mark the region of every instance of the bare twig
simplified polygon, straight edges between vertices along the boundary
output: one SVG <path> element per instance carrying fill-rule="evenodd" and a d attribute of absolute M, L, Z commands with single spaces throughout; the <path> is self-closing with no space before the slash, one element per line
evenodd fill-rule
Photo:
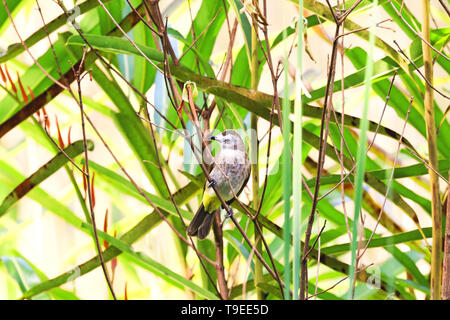
<path fill-rule="evenodd" d="M 48 131 L 48 130 L 46 125 L 41 126 L 43 127 L 46 134 L 52 143 L 60 152 L 64 154 L 67 159 L 71 162 L 74 167 L 78 169 L 83 175 L 87 176 L 87 173 L 75 163 L 65 151 L 59 145 L 53 138 Z"/>
<path fill-rule="evenodd" d="M 339 284 L 346 280 L 349 276 L 346 276 L 335 283 L 335 284 L 328 288 L 312 295 L 307 298 L 308 299 L 310 299 L 328 291 L 329 291 L 334 288 Z M 369 265 L 363 269 L 360 269 L 355 272 L 356 273 L 363 271 L 365 269 L 369 268 L 369 267 L 374 264 L 371 264 Z"/>
<path fill-rule="evenodd" d="M 415 151 L 407 146 L 406 146 L 409 151 L 410 151 L 412 155 L 422 162 L 428 169 L 435 173 L 438 177 L 442 179 L 444 183 L 448 184 L 449 182 L 446 178 L 439 173 L 438 168 L 436 169 L 432 167 L 426 159 L 425 159 Z"/>
<path fill-rule="evenodd" d="M 307 257 L 315 247 L 315 245 L 316 245 L 326 226 L 326 220 L 325 220 L 323 225 L 319 232 L 318 231 L 318 236 L 316 238 L 314 242 L 309 249 L 307 253 L 306 251 L 305 257 Z M 319 254 L 320 256 L 320 251 Z"/>
<path fill-rule="evenodd" d="M 8 16 L 15 31 L 22 45 L 29 55 L 33 61 L 44 74 L 47 77 L 62 88 L 68 90 L 68 87 L 62 83 L 57 80 L 47 72 L 35 58 L 22 38 L 11 15 L 9 8 L 6 2 L 6 0 L 2 0 Z"/>
<path fill-rule="evenodd" d="M 396 12 L 397 14 L 413 33 L 422 40 L 423 44 L 424 42 L 425 44 L 439 55 L 445 59 L 449 61 L 450 61 L 450 58 L 445 55 L 435 48 L 429 41 L 429 38 L 428 40 L 426 39 L 412 27 L 409 24 L 404 18 L 401 13 L 401 11 L 400 13 L 394 5 L 393 6 L 392 0 L 389 0 L 390 3 L 392 7 Z M 430 0 L 426 0 L 428 1 Z"/>
<path fill-rule="evenodd" d="M 386 190 L 386 191 L 382 205 L 380 211 L 378 218 L 370 236 L 364 248 L 358 258 L 359 259 L 363 256 L 367 249 L 375 233 L 378 226 L 385 206 L 387 199 L 389 196 L 390 189 L 393 181 L 395 169 L 397 162 L 400 149 L 401 145 L 401 141 L 403 138 L 404 133 L 413 101 L 413 97 L 411 97 L 409 106 L 408 111 L 405 118 L 403 127 L 400 139 L 399 139 L 393 165 Z"/>
<path fill-rule="evenodd" d="M 344 23 L 348 15 L 359 5 L 362 0 L 359 0 L 355 2 L 348 10 L 344 10 L 344 11 L 339 17 L 339 23 Z"/>
<path fill-rule="evenodd" d="M 78 90 L 78 103 L 80 108 L 81 122 L 83 142 L 84 146 L 85 168 L 87 187 L 88 200 L 91 219 L 94 236 L 94 240 L 99 258 L 105 278 L 112 296 L 115 301 L 117 299 L 115 294 L 113 288 L 104 260 L 102 251 L 99 240 L 98 235 L 95 218 L 94 208 L 92 196 L 92 191 L 90 177 L 89 162 L 85 124 L 84 109 L 82 97 L 81 84 L 81 73 L 84 67 L 84 59 L 86 54 L 86 50 L 84 50 L 82 59 L 77 70 L 72 67 L 76 79 Z"/>
<path fill-rule="evenodd" d="M 220 8 L 212 19 L 205 28 L 192 42 L 189 46 L 182 54 L 179 58 L 178 60 L 181 61 L 184 56 L 190 51 L 206 32 L 212 24 L 215 21 L 222 9 L 223 8 Z"/>
<path fill-rule="evenodd" d="M 322 115 L 319 143 L 319 155 L 317 173 L 314 193 L 311 211 L 310 215 L 309 215 L 307 227 L 305 233 L 305 239 L 303 253 L 301 263 L 300 294 L 300 299 L 304 300 L 306 298 L 307 270 L 306 257 L 305 253 L 309 251 L 309 242 L 311 235 L 312 227 L 319 194 L 321 174 L 322 174 L 323 163 L 325 158 L 326 146 L 326 142 L 328 134 L 328 128 L 331 109 L 329 106 L 331 103 L 333 88 L 337 52 L 338 46 L 337 35 L 338 37 L 341 25 L 337 23 L 335 31 L 335 39 L 333 43 L 331 60 L 327 82 L 325 100 Z M 338 21 L 337 18 L 334 20 Z"/>
<path fill-rule="evenodd" d="M 450 16 L 450 9 L 448 8 L 443 0 L 439 0 L 440 3 L 448 15 Z"/>
<path fill-rule="evenodd" d="M 393 40 L 394 44 L 397 46 L 398 50 L 414 67 L 419 74 L 430 87 L 439 94 L 443 97 L 447 99 L 450 99 L 450 97 L 446 95 L 434 87 L 430 82 L 420 70 L 417 66 L 404 52 L 400 47 L 396 40 Z"/>
<path fill-rule="evenodd" d="M 177 110 L 178 103 L 181 99 L 180 95 L 176 87 L 173 79 L 171 75 L 166 52 L 173 54 L 172 59 L 176 65 L 178 61 L 174 54 L 169 41 L 168 42 L 167 30 L 161 20 L 159 8 L 155 2 L 150 2 L 152 17 L 159 30 L 163 32 L 164 36 L 162 40 L 164 56 L 164 72 L 166 81 L 166 85 L 168 89 L 170 99 L 173 105 Z M 232 215 L 232 211 L 218 191 L 216 186 L 212 184 L 212 187 L 219 199 L 223 207 L 229 215 Z M 255 254 L 264 266 L 274 278 L 278 280 L 277 275 L 267 264 L 260 253 L 256 249 Z M 247 243 L 253 248 L 255 248 L 233 216 L 230 218 L 238 228 Z M 210 180 L 209 174 L 201 159 L 198 159 L 202 170 L 209 182 Z M 196 127 L 198 126 L 198 122 L 193 121 L 191 113 L 187 112 L 188 115 L 191 119 Z M 182 117 L 179 117 L 183 128 L 186 129 L 186 126 Z M 193 141 L 189 138 L 191 147 L 193 146 Z M 202 138 L 201 141 L 202 147 L 205 144 Z M 194 154 L 197 158 L 199 156 L 195 151 Z M 235 194 L 235 199 L 239 202 Z M 281 282 L 279 286 L 283 286 Z"/>
<path fill-rule="evenodd" d="M 341 128 L 344 128 L 345 118 L 345 85 L 344 80 L 345 82 L 344 71 L 345 71 L 344 66 L 344 37 L 342 37 L 340 45 L 340 50 L 341 72 L 341 98 L 342 102 L 341 113 Z M 351 241 L 351 233 L 348 221 L 348 215 L 346 207 L 345 196 L 345 187 L 343 183 L 341 183 L 341 200 L 347 231 L 349 237 L 349 241 Z M 340 152 L 340 162 L 343 163 L 344 155 L 344 151 L 342 146 L 345 140 L 344 134 L 341 135 Z M 342 164 L 340 172 L 341 176 L 341 181 L 343 182 L 344 171 L 344 167 Z M 345 11 L 345 1 L 342 1 L 342 11 Z M 342 34 L 344 34 L 345 27 L 342 30 Z M 339 10 L 341 10 L 340 6 L 338 5 Z"/>
<path fill-rule="evenodd" d="M 139 12 L 132 4 L 129 0 L 126 0 L 128 4 L 136 14 L 143 23 L 155 34 L 161 37 L 162 37 L 162 34 L 147 22 L 142 16 Z M 145 0 L 144 3 L 145 5 Z"/>
<path fill-rule="evenodd" d="M 397 73 L 396 71 L 391 81 L 387 96 L 386 95 L 385 103 L 374 133 L 372 140 L 369 144 L 366 153 L 368 153 L 374 144 L 376 138 L 379 131 L 384 114 L 389 101 L 391 92 Z M 356 163 L 354 163 L 353 167 L 349 170 L 345 176 L 341 176 L 341 180 L 317 200 L 319 201 L 327 196 L 346 180 L 353 172 L 356 168 Z M 342 143 L 340 150 L 341 150 L 340 157 L 337 158 L 342 158 L 342 160 L 340 160 L 341 168 L 344 168 L 343 162 L 343 152 Z M 341 139 L 344 140 L 344 135 L 340 128 Z M 347 149 L 347 150 L 351 156 L 349 149 Z M 341 117 L 343 113 L 342 111 Z M 337 118 L 336 123 L 337 125 Z M 402 141 L 402 139 L 399 140 Z"/>
<path fill-rule="evenodd" d="M 190 242 L 182 236 L 179 232 L 167 219 L 160 211 L 150 200 L 137 184 L 134 181 L 124 168 L 120 163 L 106 143 L 101 136 L 99 132 L 95 127 L 91 120 L 85 115 L 88 120 L 103 143 L 121 169 L 125 174 L 128 178 L 131 183 L 135 186 L 138 191 L 147 201 L 167 224 L 168 224 L 178 237 L 188 245 L 192 247 L 199 257 L 204 259 L 213 265 L 216 263 L 202 254 L 198 252 L 194 245 L 191 238 Z M 116 70 L 107 62 L 93 50 L 105 65 L 114 71 Z M 169 189 L 168 190 L 170 197 L 182 221 L 183 221 L 177 205 L 174 201 Z M 144 96 L 127 81 L 126 81 L 129 85 L 149 103 Z M 78 28 L 77 30 L 86 42 L 90 45 L 82 33 Z M 161 164 L 159 161 L 159 155 L 158 158 L 158 165 L 154 164 L 161 170 Z M 152 135 L 156 150 L 158 150 L 154 136 Z M 206 271 L 206 268 L 203 263 L 202 259 L 199 260 Z M 67 13 L 64 7 L 61 6 L 63 10 Z M 218 291 L 213 282 L 213 285 L 218 293 Z M 212 282 L 212 278 L 208 273 L 208 275 Z M 138 8 L 134 13 L 138 13 Z M 123 77 L 120 73 L 116 71 L 119 75 Z M 164 115 L 160 115 L 165 119 L 166 119 Z M 119 25 L 120 30 L 124 32 Z M 167 183 L 165 178 L 164 180 L 166 183 L 168 189 Z M 147 121 L 151 124 L 153 122 Z M 172 125 L 174 128 L 176 127 Z M 158 111 L 157 109 L 154 110 Z"/>
<path fill-rule="evenodd" d="M 227 286 L 227 282 L 225 276 L 225 272 L 223 260 L 223 232 L 221 224 L 220 214 L 220 210 L 216 210 L 214 214 L 213 230 L 216 247 L 216 265 L 215 265 L 221 298 L 224 300 L 229 300 L 229 292 Z"/>
<path fill-rule="evenodd" d="M 114 66 L 103 58 L 94 48 L 87 39 L 80 28 L 75 28 L 75 29 L 83 40 L 90 48 L 91 50 L 101 62 L 108 70 L 111 70 L 125 82 L 135 93 L 139 95 L 142 100 L 152 107 L 153 110 L 168 124 L 175 129 L 177 128 L 164 114 L 149 101 L 146 96 L 142 93 L 129 81 L 123 76 L 121 72 L 117 70 Z M 133 11 L 128 17 L 129 20 L 132 20 L 132 15 L 136 15 L 142 19 L 142 16 L 139 15 L 139 11 L 143 6 L 141 5 Z M 70 15 L 69 14 L 64 5 L 60 0 L 57 0 L 58 5 L 59 5 L 66 15 Z M 121 26 L 121 32 L 125 32 Z M 64 75 L 66 79 L 69 76 Z M 69 83 L 73 81 L 68 80 Z M 118 28 L 115 29 L 119 30 Z"/>
<path fill-rule="evenodd" d="M 149 58 L 148 57 L 135 43 L 122 28 L 117 22 L 109 11 L 101 0 L 98 0 L 99 3 L 110 18 L 116 26 L 123 34 L 127 39 L 138 51 L 141 54 L 154 68 L 162 73 L 162 70 Z"/>

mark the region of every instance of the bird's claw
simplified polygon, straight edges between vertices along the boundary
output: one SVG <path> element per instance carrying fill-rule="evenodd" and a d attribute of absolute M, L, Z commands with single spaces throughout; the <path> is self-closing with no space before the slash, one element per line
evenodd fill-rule
<path fill-rule="evenodd" d="M 233 209 L 230 207 L 229 206 L 229 211 L 226 211 L 224 215 L 225 218 L 231 218 L 233 215 Z"/>
<path fill-rule="evenodd" d="M 208 188 L 212 186 L 217 184 L 217 182 L 212 178 L 211 178 L 208 183 Z"/>

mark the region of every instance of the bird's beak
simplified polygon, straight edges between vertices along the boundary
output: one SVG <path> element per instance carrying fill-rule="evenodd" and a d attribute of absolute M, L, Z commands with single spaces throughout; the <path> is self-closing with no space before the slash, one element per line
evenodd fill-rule
<path fill-rule="evenodd" d="M 216 137 L 214 136 L 210 136 L 207 140 L 209 141 L 216 140 Z"/>

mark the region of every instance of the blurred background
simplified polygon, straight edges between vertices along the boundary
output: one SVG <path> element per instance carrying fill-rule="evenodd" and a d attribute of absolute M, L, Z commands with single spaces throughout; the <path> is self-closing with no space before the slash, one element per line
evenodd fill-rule
<path fill-rule="evenodd" d="M 91 235 L 67 222 L 74 216 L 85 221 L 82 208 L 66 171 L 61 168 L 0 217 L 0 299 L 16 299 L 45 278 L 51 279 L 67 272 L 95 256 L 96 252 Z M 47 141 L 36 133 L 35 124 L 29 119 L 6 134 L 0 141 L 0 200 L 8 195 L 15 186 L 42 166 L 54 156 Z M 107 110 L 117 110 L 116 105 L 99 85 L 87 75 L 81 82 L 85 108 L 116 156 L 140 187 L 153 194 L 158 192 L 143 172 L 142 164 Z M 148 269 L 143 268 L 127 255 L 119 255 L 113 273 L 111 261 L 107 264 L 118 299 L 141 299 L 189 299 L 194 297 L 191 291 L 176 286 Z M 151 211 L 150 206 L 116 187 L 96 171 L 95 182 L 95 211 L 97 227 L 112 235 L 121 236 Z M 198 274 L 200 270 L 199 262 L 194 252 L 189 248 L 185 260 L 180 259 L 180 246 L 176 236 L 165 223 L 161 223 L 131 246 L 137 252 L 142 252 L 171 270 L 201 286 L 206 284 Z M 308 29 L 305 37 L 307 49 L 303 56 L 303 83 L 310 92 L 323 87 L 326 82 L 335 24 L 327 20 L 318 25 Z M 68 141 L 69 134 L 72 142 L 82 138 L 79 109 L 68 92 L 64 92 L 47 104 L 46 109 L 50 122 L 50 135 L 57 137 L 57 122 L 63 140 Z M 184 163 L 185 142 L 175 135 L 168 136 L 164 130 L 158 128 L 162 157 L 167 160 L 174 176 L 168 182 L 172 192 L 190 182 L 184 171 L 195 174 L 200 172 L 198 166 Z M 66 294 L 58 297 L 86 299 L 109 299 L 110 295 L 101 268 L 96 269 L 61 286 Z M 191 20 L 195 18 L 202 4 L 200 0 L 169 0 L 160 2 L 161 14 L 168 19 L 168 25 L 186 38 L 190 33 Z M 298 18 L 296 4 L 290 1 L 267 1 L 268 36 L 271 41 Z M 28 0 L 20 2 L 13 12 L 14 21 L 22 39 L 26 39 L 44 25 L 35 1 Z M 332 99 L 335 110 L 341 112 L 344 99 L 346 114 L 361 118 L 364 93 L 364 85 L 346 89 L 344 97 L 337 91 Z M 229 40 L 227 23 L 231 24 L 237 15 L 229 7 L 228 18 L 219 31 L 210 58 L 212 68 L 217 74 L 226 56 Z M 376 30 L 376 35 L 394 48 L 393 39 L 409 54 L 408 49 L 413 41 L 394 21 L 384 21 Z M 123 176 L 117 165 L 89 124 L 86 128 L 88 138 L 94 142 L 95 148 L 89 154 L 90 160 Z M 398 141 L 378 133 L 374 147 L 379 153 L 370 153 L 370 157 L 388 169 L 396 153 Z M 163 77 L 159 73 L 143 94 L 163 113 L 172 107 L 166 93 Z M 383 268 L 400 268 L 383 249 L 369 249 L 360 263 L 376 274 Z M 251 276 L 249 262 L 243 255 L 226 267 L 231 283 L 240 284 Z M 18 74 L 22 76 L 35 64 L 27 51 L 1 64 L 6 65 L 15 82 Z M 132 81 L 140 71 L 136 56 L 118 53 L 116 64 L 126 79 Z M 260 143 L 260 184 L 264 181 L 269 122 L 260 118 L 258 123 Z M 21 42 L 13 26 L 7 18 L 0 28 L 0 49 L 6 52 L 9 46 Z M 408 124 L 404 135 L 421 155 L 427 155 L 427 141 L 414 125 Z M 385 208 L 392 220 L 406 230 L 416 229 L 415 223 L 388 200 Z M 283 142 L 278 128 L 273 129 L 270 164 L 271 174 L 276 175 Z M 431 2 L 432 29 L 448 28 L 450 19 L 437 0 Z M 417 180 L 405 178 L 400 183 L 429 201 L 428 175 Z M 388 106 L 380 124 L 400 132 L 404 119 L 394 108 Z M 43 18 L 48 23 L 63 13 L 59 5 L 51 0 L 39 0 Z M 87 30 L 100 24 L 100 12 L 104 9 L 100 7 L 76 18 L 82 29 Z M 385 100 L 372 92 L 368 118 L 375 122 L 379 122 Z M 400 243 L 397 248 L 408 252 L 422 274 L 429 273 L 429 263 L 418 254 L 414 255 L 407 245 Z M 449 75 L 436 63 L 435 74 L 435 86 L 449 93 Z M 276 66 L 295 39 L 291 34 L 286 41 L 272 50 L 272 63 Z M 269 68 L 265 65 L 261 74 L 258 90 L 270 94 L 274 94 Z M 371 18 L 367 5 L 351 14 L 351 20 L 366 28 Z M 320 286 L 324 289 L 333 285 L 339 277 L 325 267 L 320 267 Z M 416 202 L 405 199 L 418 214 L 422 228 L 431 226 L 431 216 Z M 346 57 L 343 64 L 337 62 L 336 79 L 352 74 L 358 70 Z M 115 78 L 137 112 L 140 102 L 132 90 L 117 76 L 108 74 Z M 367 41 L 355 34 L 345 37 L 344 47 L 349 49 L 358 47 L 367 48 Z M 45 37 L 30 48 L 32 55 L 37 58 L 49 51 L 49 39 Z M 422 1 L 404 0 L 404 4 L 417 19 L 421 19 Z M 48 36 L 54 44 L 64 32 L 76 33 L 73 27 L 66 23 Z M 238 28 L 232 54 L 235 60 L 244 43 L 243 31 Z M 328 202 L 339 211 L 343 210 L 339 191 L 330 195 Z M 418 163 L 408 155 L 400 153 L 397 166 L 405 166 Z M 444 113 L 448 105 L 448 100 L 435 93 L 436 103 Z M 252 186 L 250 182 L 240 199 L 245 203 L 250 203 Z M 178 56 L 186 47 L 172 35 L 172 43 Z M 384 196 L 367 187 L 368 194 L 379 204 L 383 202 Z M 80 190 L 83 184 L 81 174 L 69 164 Z M 324 169 L 339 173 L 336 163 L 327 159 Z M 199 195 L 191 199 L 186 210 L 198 208 Z M 379 21 L 390 19 L 389 15 L 380 7 L 377 11 Z M 291 72 L 295 73 L 296 49 L 289 57 Z M 345 285 L 338 285 L 331 292 L 339 296 L 347 290 Z M 131 11 L 126 1 L 121 1 L 122 18 Z M 281 249 L 269 235 L 276 258 L 281 255 Z M 406 96 L 410 94 L 398 77 L 395 83 Z M 374 61 L 384 58 L 386 53 L 376 47 Z M 371 229 L 375 226 L 376 220 L 368 215 L 365 227 Z M 319 217 L 313 228 L 315 232 L 322 226 L 325 218 Z M 349 240 L 345 234 L 336 238 L 333 243 L 343 243 Z M 245 128 L 250 127 L 250 115 L 240 119 Z M 147 108 L 158 125 L 164 125 L 163 120 L 156 118 L 152 108 Z M 56 297 L 46 291 L 35 297 L 45 299 Z M 63 3 L 70 9 L 81 2 L 67 0 Z M 346 205 L 346 212 L 353 213 L 353 204 L 350 198 Z M 376 231 L 381 235 L 392 234 L 380 225 Z M 314 149 L 307 154 L 310 159 L 317 159 L 318 152 Z M 417 299 L 423 299 L 427 294 L 415 289 Z M 349 252 L 340 256 L 340 260 L 349 262 Z M 277 85 L 281 94 L 285 89 L 281 79 Z M 293 99 L 295 85 L 291 78 L 290 92 Z M 309 179 L 315 176 L 305 169 L 304 176 Z M 239 298 L 254 298 L 254 291 Z M 315 277 L 316 267 L 312 265 L 310 277 Z M 234 228 L 228 221 L 223 228 L 227 230 Z M 275 214 L 275 221 L 282 223 L 282 216 Z M 0 100 L 8 94 L 4 90 L 0 90 Z M 277 202 L 274 209 L 280 211 L 283 204 Z M 40 70 L 34 68 L 36 76 L 42 77 Z M 311 11 L 305 9 L 304 16 L 312 15 Z M 3 17 L 5 8 L 2 3 L 0 10 Z M 131 31 L 128 35 L 133 39 L 136 35 Z M 32 75 L 27 80 L 31 87 Z M 315 100 L 310 105 L 320 106 Z M 81 156 L 75 161 L 81 165 Z M 446 187 L 441 183 L 442 193 Z"/>

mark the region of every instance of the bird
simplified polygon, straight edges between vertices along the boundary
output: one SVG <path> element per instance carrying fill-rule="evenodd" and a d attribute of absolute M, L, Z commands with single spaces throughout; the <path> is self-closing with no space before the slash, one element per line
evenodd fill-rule
<path fill-rule="evenodd" d="M 236 131 L 227 129 L 217 136 L 210 136 L 209 140 L 218 142 L 221 148 L 220 152 L 214 157 L 213 166 L 209 175 L 210 178 L 205 185 L 201 204 L 188 227 L 186 232 L 190 236 L 196 236 L 201 240 L 207 237 L 209 233 L 214 212 L 221 207 L 221 202 L 214 190 L 213 185 L 214 185 L 225 202 L 229 205 L 235 200 L 235 193 L 238 197 L 249 180 L 251 169 L 251 165 L 245 147 L 244 143 L 240 136 Z"/>

